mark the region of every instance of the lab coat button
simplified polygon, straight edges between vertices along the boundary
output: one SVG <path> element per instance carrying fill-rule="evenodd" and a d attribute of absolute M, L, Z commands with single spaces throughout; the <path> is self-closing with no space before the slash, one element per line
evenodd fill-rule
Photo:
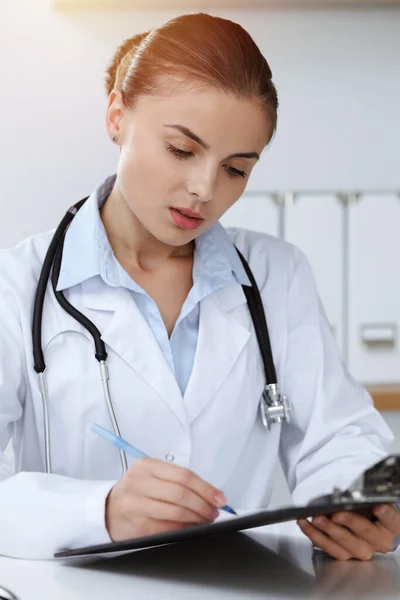
<path fill-rule="evenodd" d="M 170 462 L 173 462 L 174 460 L 174 455 L 172 454 L 166 454 L 165 457 L 166 460 Z"/>

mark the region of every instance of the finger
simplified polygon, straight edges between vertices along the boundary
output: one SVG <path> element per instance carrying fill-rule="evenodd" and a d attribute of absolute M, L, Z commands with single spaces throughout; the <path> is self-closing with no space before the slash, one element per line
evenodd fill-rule
<path fill-rule="evenodd" d="M 366 519 L 357 515 L 351 514 L 349 519 L 346 517 L 344 526 L 336 524 L 332 520 L 322 516 L 319 516 L 313 519 L 313 526 L 320 530 L 340 546 L 346 550 L 351 556 L 360 560 L 370 560 L 375 552 L 375 543 L 371 544 L 366 540 L 348 529 L 348 523 L 353 521 L 352 517 L 358 517 L 365 520 L 370 526 L 375 527 Z M 350 513 L 344 513 L 347 515 Z"/>
<path fill-rule="evenodd" d="M 363 516 L 352 513 L 342 512 L 344 513 L 335 513 L 332 517 L 332 522 L 335 524 L 342 525 L 355 535 L 356 544 L 360 542 L 356 540 L 362 539 L 376 552 L 388 553 L 393 548 L 394 535 L 393 533 L 378 523 L 372 522 Z"/>
<path fill-rule="evenodd" d="M 314 544 L 334 558 L 345 561 L 351 558 L 352 556 L 349 551 L 333 540 L 327 535 L 320 530 L 316 528 L 313 524 L 306 520 L 299 520 L 297 523 L 303 532 Z"/>
<path fill-rule="evenodd" d="M 149 477 L 138 482 L 139 491 L 145 497 L 157 500 L 188 509 L 204 521 L 212 521 L 220 514 L 216 507 L 212 506 L 189 488 L 179 484 L 154 478 Z"/>
<path fill-rule="evenodd" d="M 134 518 L 140 517 L 152 520 L 178 523 L 180 528 L 184 524 L 195 524 L 209 522 L 209 520 L 182 506 L 148 498 L 140 497 L 135 498 L 134 511 Z"/>
<path fill-rule="evenodd" d="M 395 536 L 400 535 L 400 512 L 395 505 L 389 504 L 385 504 L 374 507 L 373 511 L 375 515 L 378 519 L 380 524 L 385 528 L 394 534 Z"/>
<path fill-rule="evenodd" d="M 190 489 L 212 506 L 216 507 L 225 505 L 227 500 L 221 491 L 202 479 L 190 470 L 176 465 L 172 465 L 159 460 L 151 460 L 150 471 L 153 476 L 164 481 L 174 482 Z"/>

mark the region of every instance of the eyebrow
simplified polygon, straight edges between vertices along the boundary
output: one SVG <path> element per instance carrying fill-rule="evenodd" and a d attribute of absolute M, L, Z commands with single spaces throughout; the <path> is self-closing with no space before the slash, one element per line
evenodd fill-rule
<path fill-rule="evenodd" d="M 206 150 L 210 149 L 210 146 L 189 129 L 183 125 L 175 124 L 165 124 L 162 126 L 176 129 L 197 143 L 201 146 Z M 233 158 L 237 158 L 239 157 L 259 160 L 260 156 L 257 152 L 240 152 L 229 155 L 226 159 Z"/>

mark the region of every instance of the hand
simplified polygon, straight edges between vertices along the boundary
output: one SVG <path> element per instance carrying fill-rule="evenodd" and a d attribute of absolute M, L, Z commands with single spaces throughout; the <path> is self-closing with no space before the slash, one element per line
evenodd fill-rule
<path fill-rule="evenodd" d="M 221 491 L 204 481 L 190 470 L 152 458 L 141 458 L 136 460 L 130 468 L 109 493 L 106 503 L 106 526 L 112 541 L 118 541 L 168 531 L 195 524 L 213 521 L 219 514 L 217 507 L 224 506 L 227 501 Z"/>
<path fill-rule="evenodd" d="M 400 513 L 395 505 L 385 504 L 374 507 L 373 511 L 378 521 L 372 522 L 366 518 L 351 512 L 336 513 L 330 518 L 320 516 L 313 518 L 311 523 L 307 520 L 300 520 L 296 522 L 306 536 L 319 548 L 338 560 L 347 560 L 354 558 L 361 560 L 370 560 L 375 552 L 386 553 L 392 550 L 395 537 L 400 534 Z"/>

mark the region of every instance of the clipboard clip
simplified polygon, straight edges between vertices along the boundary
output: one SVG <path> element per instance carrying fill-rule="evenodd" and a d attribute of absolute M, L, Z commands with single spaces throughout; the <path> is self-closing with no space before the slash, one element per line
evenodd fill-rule
<path fill-rule="evenodd" d="M 365 502 L 379 502 L 380 497 L 384 503 L 386 497 L 400 497 L 400 455 L 391 455 L 364 471 L 361 476 L 357 478 L 347 490 L 343 491 L 338 487 L 334 488 L 331 498 L 333 503 L 341 504 L 348 501 Z"/>

